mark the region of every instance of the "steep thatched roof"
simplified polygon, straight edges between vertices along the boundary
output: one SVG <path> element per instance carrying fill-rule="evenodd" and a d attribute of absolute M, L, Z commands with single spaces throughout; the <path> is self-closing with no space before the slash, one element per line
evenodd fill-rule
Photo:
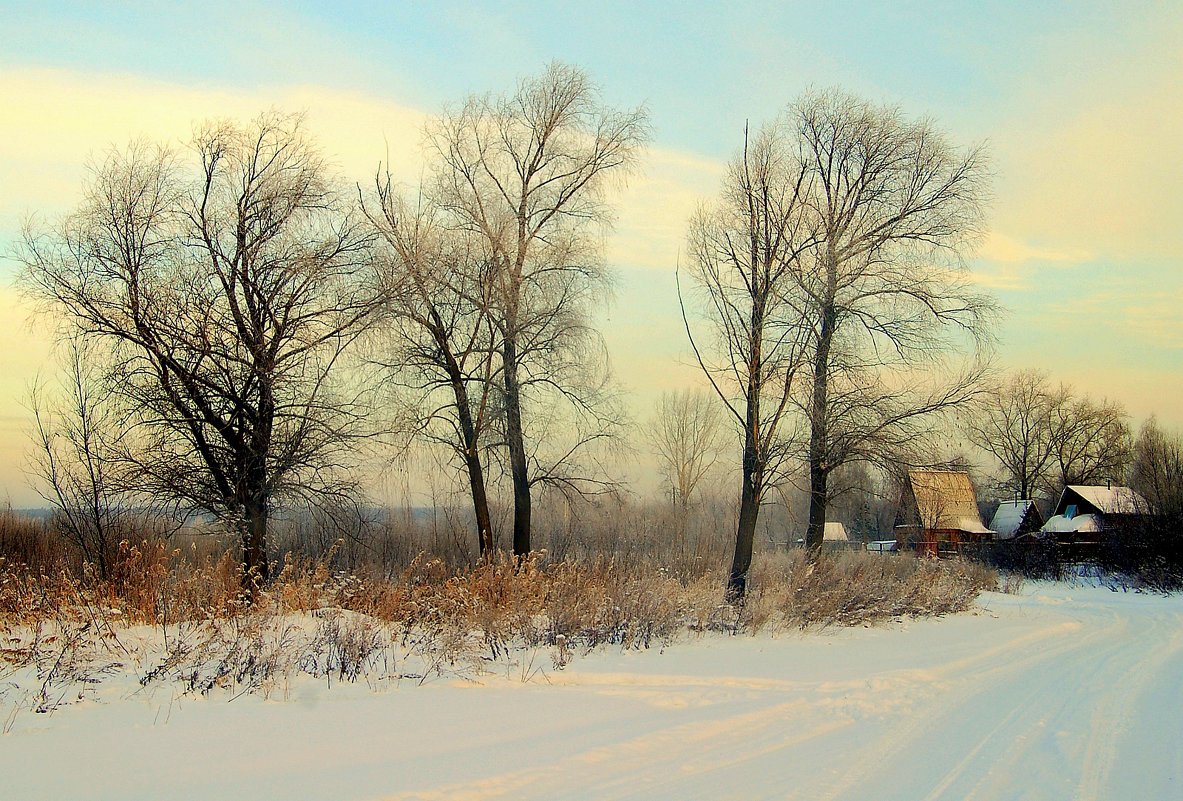
<path fill-rule="evenodd" d="M 975 492 L 968 473 L 962 471 L 940 470 L 918 470 L 909 470 L 908 479 L 911 492 L 916 504 L 915 511 L 920 525 L 926 529 L 959 530 L 974 533 L 992 533 L 982 523 L 978 509 Z"/>

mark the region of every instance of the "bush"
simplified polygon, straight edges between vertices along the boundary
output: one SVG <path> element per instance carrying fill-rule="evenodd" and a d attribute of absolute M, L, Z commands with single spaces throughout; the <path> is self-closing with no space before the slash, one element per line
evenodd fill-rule
<path fill-rule="evenodd" d="M 1164 592 L 1183 590 L 1183 517 L 1176 515 L 1147 516 L 1129 524 L 1106 532 L 1102 538 L 1098 560 L 1100 566 L 1126 584 Z"/>

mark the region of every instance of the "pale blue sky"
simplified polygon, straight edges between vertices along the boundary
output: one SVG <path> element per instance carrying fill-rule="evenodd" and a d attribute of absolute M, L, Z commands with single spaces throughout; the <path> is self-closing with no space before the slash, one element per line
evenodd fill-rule
<path fill-rule="evenodd" d="M 1005 366 L 1042 368 L 1088 392 L 1122 400 L 1138 420 L 1154 411 L 1169 425 L 1183 426 L 1183 270 L 1183 103 L 1183 7 L 1178 3 L 751 2 L 713 3 L 266 3 L 247 1 L 198 3 L 0 3 L 0 251 L 8 248 L 25 213 L 60 214 L 77 200 L 83 164 L 91 152 L 140 134 L 183 138 L 190 123 L 214 115 L 249 116 L 270 106 L 308 110 L 313 129 L 350 179 L 364 180 L 388 147 L 413 181 L 418 127 L 425 116 L 473 91 L 502 91 L 555 58 L 584 67 L 614 104 L 648 106 L 655 136 L 641 175 L 621 197 L 617 232 L 608 241 L 608 256 L 620 278 L 616 304 L 606 316 L 606 333 L 621 378 L 643 411 L 659 391 L 692 380 L 673 295 L 673 271 L 689 211 L 714 190 L 722 164 L 736 147 L 745 121 L 766 121 L 808 86 L 836 86 L 934 118 L 959 145 L 987 141 L 996 174 L 990 233 L 972 267 L 1011 311 L 1000 332 L 1000 358 Z M 43 354 L 43 337 L 26 331 L 7 279 L 14 265 L 2 267 L 0 346 L 0 491 L 20 500 L 12 465 L 20 459 L 24 413 L 16 401 Z"/>
<path fill-rule="evenodd" d="M 731 152 L 734 134 L 717 120 L 765 119 L 809 84 L 837 84 L 870 96 L 891 99 L 923 113 L 935 113 L 958 133 L 974 136 L 1012 97 L 1017 84 L 1046 83 L 1050 72 L 1071 73 L 1124 58 L 1160 34 L 1155 19 L 1178 14 L 1169 3 L 1023 2 L 637 3 L 624 2 L 384 3 L 264 3 L 249 1 L 190 4 L 142 2 L 66 3 L 4 3 L 5 33 L 0 63 L 15 67 L 37 66 L 146 75 L 186 84 L 251 87 L 267 84 L 312 83 L 363 90 L 429 109 L 483 87 L 498 89 L 554 58 L 582 65 L 622 102 L 648 102 L 664 143 L 722 156 Z"/>

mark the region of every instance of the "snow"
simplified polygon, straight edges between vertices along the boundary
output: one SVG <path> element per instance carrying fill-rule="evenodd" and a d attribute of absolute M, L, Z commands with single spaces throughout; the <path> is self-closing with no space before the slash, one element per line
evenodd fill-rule
<path fill-rule="evenodd" d="M 1029 510 L 1035 502 L 1031 500 L 1002 501 L 997 509 L 988 527 L 995 532 L 998 539 L 1008 539 L 1013 538 L 1024 521 Z"/>
<path fill-rule="evenodd" d="M 995 532 L 983 525 L 978 517 L 962 517 L 958 519 L 956 527 L 959 531 L 978 534 L 994 534 Z"/>
<path fill-rule="evenodd" d="M 167 685 L 144 691 L 131 673 L 108 678 L 88 700 L 58 708 L 53 714 L 18 713 L 0 740 L 3 797 L 17 799 L 534 799 L 864 799 L 912 801 L 943 799 L 1163 799 L 1183 796 L 1183 599 L 1088 587 L 1029 583 L 1019 595 L 987 594 L 976 613 L 879 627 L 772 635 L 690 637 L 662 651 L 598 651 L 557 670 L 549 650 L 519 653 L 517 661 L 427 680 L 331 685 L 304 676 L 264 698 L 258 695 L 190 697 Z"/>
<path fill-rule="evenodd" d="M 1051 516 L 1041 529 L 1041 533 L 1068 533 L 1072 532 L 1087 533 L 1093 533 L 1101 531 L 1102 527 L 1097 516 L 1093 514 L 1079 514 L 1070 518 L 1060 515 Z"/>

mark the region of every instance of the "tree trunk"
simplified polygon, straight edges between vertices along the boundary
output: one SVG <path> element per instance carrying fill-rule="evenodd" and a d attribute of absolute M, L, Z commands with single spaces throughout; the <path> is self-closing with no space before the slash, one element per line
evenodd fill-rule
<path fill-rule="evenodd" d="M 811 458 L 810 463 L 810 500 L 806 539 L 806 547 L 815 551 L 820 548 L 824 540 L 824 531 L 828 502 L 828 472 Z"/>
<path fill-rule="evenodd" d="M 459 408 L 459 420 L 464 441 L 464 453 L 474 511 L 480 553 L 483 558 L 491 554 L 494 548 L 491 527 L 491 521 L 477 435 L 465 396 Z"/>
<path fill-rule="evenodd" d="M 463 453 L 470 486 L 480 555 L 484 558 L 491 554 L 494 548 L 491 527 L 491 517 L 489 509 L 483 467 L 480 457 L 479 436 L 471 411 L 466 383 L 460 366 L 450 350 L 446 334 L 437 314 L 432 310 L 437 324 L 433 332 L 445 359 L 445 366 L 452 389 L 463 441 Z"/>
<path fill-rule="evenodd" d="M 726 602 L 735 604 L 742 603 L 746 592 L 746 578 L 752 562 L 754 535 L 759 513 L 759 486 L 758 467 L 753 446 L 745 445 L 742 485 L 735 551 L 726 591 Z"/>
<path fill-rule="evenodd" d="M 504 349 L 504 377 L 507 435 L 507 443 L 510 460 L 514 505 L 513 552 L 515 556 L 525 556 L 531 551 L 531 506 L 530 489 L 521 419 L 520 392 L 516 347 L 513 336 L 507 334 Z"/>
<path fill-rule="evenodd" d="M 813 385 L 810 406 L 810 438 L 808 452 L 808 462 L 810 482 L 808 523 L 805 540 L 807 548 L 815 550 L 820 548 L 824 538 L 824 528 L 828 503 L 828 490 L 827 483 L 829 467 L 826 463 L 829 446 L 828 417 L 828 390 L 829 356 L 835 324 L 835 311 L 831 307 L 825 311 L 813 364 Z"/>
<path fill-rule="evenodd" d="M 764 304 L 758 302 L 753 305 L 751 320 L 751 336 L 749 348 L 748 380 L 746 390 L 745 434 L 742 464 L 742 484 L 735 550 L 726 592 L 726 600 L 730 603 L 741 603 L 746 592 L 746 578 L 752 560 L 754 533 L 759 513 L 765 462 L 760 440 L 762 340 Z"/>
<path fill-rule="evenodd" d="M 267 555 L 267 542 L 269 510 L 264 491 L 256 491 L 245 505 L 241 529 L 243 560 L 242 585 L 248 597 L 253 599 L 258 589 L 269 580 L 270 576 Z"/>

